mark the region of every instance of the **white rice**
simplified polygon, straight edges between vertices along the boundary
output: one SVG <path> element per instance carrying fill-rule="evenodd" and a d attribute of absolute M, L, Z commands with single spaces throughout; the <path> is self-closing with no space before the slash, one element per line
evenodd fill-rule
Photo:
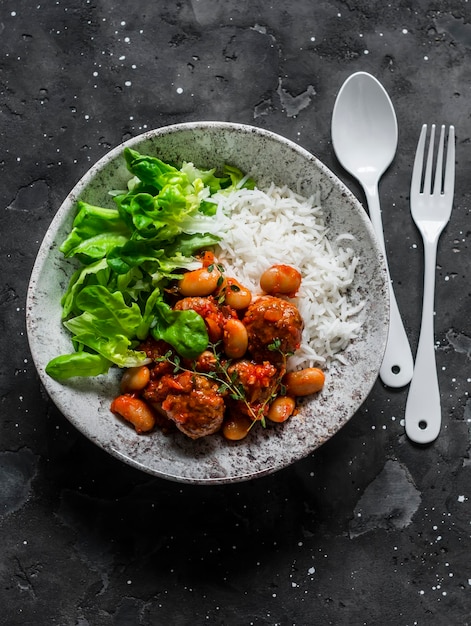
<path fill-rule="evenodd" d="M 333 242 L 329 240 L 322 210 L 316 198 L 305 198 L 285 187 L 281 189 L 272 184 L 267 190 L 240 189 L 229 194 L 219 193 L 211 198 L 218 203 L 218 217 L 219 227 L 226 232 L 216 251 L 217 258 L 224 266 L 228 276 L 232 275 L 255 294 L 261 293 L 259 279 L 264 270 L 274 264 L 288 264 L 299 270 L 302 276 L 302 284 L 295 301 L 305 323 L 301 348 L 289 361 L 289 369 L 317 366 L 327 367 L 335 360 L 343 361 L 342 352 L 358 334 L 361 326 L 357 314 L 363 306 L 362 301 L 353 303 L 349 291 L 359 259 L 348 245 L 352 238 L 348 233 L 340 236 Z"/>

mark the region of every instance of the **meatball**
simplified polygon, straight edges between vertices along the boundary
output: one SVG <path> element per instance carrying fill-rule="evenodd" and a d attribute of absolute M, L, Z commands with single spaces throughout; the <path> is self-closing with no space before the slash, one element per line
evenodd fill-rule
<path fill-rule="evenodd" d="M 259 360 L 267 359 L 273 361 L 277 354 L 268 348 L 277 340 L 279 352 L 285 353 L 294 353 L 300 346 L 303 327 L 303 321 L 297 307 L 288 301 L 272 296 L 263 296 L 252 303 L 247 310 L 243 320 L 248 332 L 248 349 L 254 359 Z"/>
<path fill-rule="evenodd" d="M 156 340 L 150 336 L 146 340 L 139 345 L 138 349 L 144 351 L 147 357 L 154 361 L 153 365 L 149 365 L 151 378 L 159 377 L 166 373 L 172 372 L 172 367 L 163 357 L 171 350 L 171 346 L 163 340 Z"/>
<path fill-rule="evenodd" d="M 164 375 L 159 380 L 151 381 L 144 391 L 143 396 L 147 401 L 155 407 L 160 407 L 175 424 L 178 429 L 192 439 L 197 439 L 217 432 L 222 425 L 225 407 L 223 396 L 218 391 L 218 384 L 207 377 L 190 372 L 182 372 L 174 375 Z"/>
<path fill-rule="evenodd" d="M 239 388 L 243 389 L 245 400 L 235 400 L 232 404 L 232 408 L 252 418 L 255 416 L 262 417 L 267 413 L 269 406 L 268 401 L 276 391 L 279 385 L 280 373 L 277 367 L 268 361 L 261 363 L 256 363 L 246 360 L 239 360 L 229 366 L 228 372 L 231 378 Z"/>
<path fill-rule="evenodd" d="M 170 347 L 169 344 L 162 340 L 156 340 L 150 335 L 138 346 L 138 350 L 144 351 L 147 357 L 153 360 L 157 360 L 166 354 Z"/>

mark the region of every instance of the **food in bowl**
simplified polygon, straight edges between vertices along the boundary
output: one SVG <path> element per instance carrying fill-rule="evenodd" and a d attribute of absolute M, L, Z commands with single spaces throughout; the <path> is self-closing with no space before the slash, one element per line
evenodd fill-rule
<path fill-rule="evenodd" d="M 295 411 L 297 398 L 316 393 L 322 389 L 325 376 L 319 368 L 307 368 L 287 373 L 287 358 L 300 347 L 303 321 L 296 306 L 281 296 L 288 292 L 294 296 L 300 285 L 300 273 L 288 266 L 272 266 L 261 276 L 261 283 L 265 285 L 265 295 L 254 296 L 236 280 L 226 276 L 221 264 L 216 265 L 212 253 L 203 254 L 203 267 L 186 273 L 170 291 L 173 311 L 195 311 L 204 321 L 208 338 L 207 347 L 194 359 L 182 358 L 170 344 L 151 335 L 140 347 L 147 355 L 150 364 L 130 369 L 121 380 L 121 394 L 111 402 L 111 410 L 133 424 L 138 433 L 150 432 L 157 425 L 167 431 L 176 428 L 193 440 L 221 431 L 227 440 L 242 440 L 256 423 L 266 425 L 266 419 L 274 423 L 285 422 Z"/>
<path fill-rule="evenodd" d="M 321 391 L 326 376 L 319 366 L 327 367 L 358 334 L 360 323 L 352 320 L 363 304 L 350 304 L 348 291 L 359 259 L 344 244 L 351 237 L 347 232 L 331 243 L 323 219 L 322 208 L 312 199 L 273 184 L 262 190 L 236 167 L 225 165 L 222 172 L 203 170 L 188 161 L 177 166 L 126 147 L 124 157 L 131 176 L 126 190 L 110 190 L 117 208 L 107 208 L 80 201 L 73 226 L 60 248 L 65 257 L 75 257 L 82 263 L 72 277 L 62 300 L 64 326 L 70 331 L 76 351 L 51 359 L 45 371 L 55 379 L 105 374 L 113 364 L 128 369 L 121 382 L 122 393 L 111 402 L 111 411 L 133 424 L 138 434 L 152 431 L 156 424 L 169 431 L 173 425 L 193 440 L 221 431 L 228 440 L 243 439 L 256 423 L 283 422 L 296 412 L 296 399 Z M 226 266 L 247 280 L 247 286 L 226 271 Z"/>
<path fill-rule="evenodd" d="M 129 139 L 106 154 L 86 172 L 64 199 L 46 233 L 37 255 L 29 285 L 26 311 L 28 336 L 32 355 L 40 380 L 51 399 L 73 426 L 93 443 L 126 464 L 157 477 L 193 484 L 222 484 L 249 480 L 272 473 L 308 456 L 337 433 L 360 408 L 377 379 L 388 332 L 388 299 L 387 274 L 382 255 L 366 212 L 350 191 L 319 159 L 289 139 L 264 129 L 234 123 L 197 121 L 158 128 Z M 291 235 L 302 231 L 313 206 L 322 208 L 321 228 L 337 257 L 345 257 L 345 266 L 354 269 L 351 280 L 348 272 L 328 263 L 326 273 L 317 247 L 325 245 L 316 238 L 296 239 L 297 246 L 287 246 L 288 252 L 295 250 L 304 266 L 299 268 L 304 278 L 295 301 L 305 321 L 301 347 L 290 360 L 290 369 L 302 368 L 312 360 L 326 373 L 323 390 L 298 402 L 296 416 L 279 425 L 252 428 L 249 437 L 229 444 L 219 435 L 191 439 L 178 433 L 169 435 L 157 428 L 148 436 L 137 435 L 133 427 L 124 425 L 109 409 L 118 392 L 123 370 L 119 367 L 110 367 L 107 374 L 54 380 L 44 372 L 49 361 L 71 351 L 70 332 L 63 326 L 61 301 L 71 276 L 80 267 L 76 258 L 65 258 L 59 248 L 72 230 L 78 202 L 109 208 L 116 206 L 108 191 L 125 189 L 130 176 L 123 159 L 123 150 L 127 147 L 172 163 L 194 162 L 204 169 L 216 168 L 222 173 L 224 164 L 231 163 L 256 181 L 259 189 L 269 192 L 270 188 L 287 189 L 305 199 L 313 198 L 294 222 L 290 213 L 299 211 L 295 204 L 292 211 L 277 203 L 277 221 L 268 219 L 267 227 L 277 232 L 282 221 Z M 267 243 L 273 234 L 260 237 L 257 222 L 263 220 L 264 211 L 250 217 L 250 221 L 244 229 L 244 212 L 214 250 L 223 261 L 227 272 L 249 287 L 248 273 L 253 271 L 254 281 L 258 281 L 261 273 L 256 264 L 263 263 L 265 269 L 277 262 L 286 245 Z M 223 259 L 219 247 L 236 247 L 235 254 L 229 249 L 226 256 L 234 259 L 233 265 Z M 343 283 L 348 299 L 336 298 L 336 288 Z M 316 299 L 333 278 L 333 288 L 327 289 L 328 300 Z M 360 309 L 352 317 L 344 317 L 346 306 Z M 239 255 L 233 235 L 244 242 Z M 261 246 L 259 255 L 253 244 L 253 235 Z M 314 340 L 307 344 L 312 328 L 316 330 Z M 254 196 L 250 201 L 255 214 L 258 210 Z M 330 317 L 322 315 L 326 309 L 331 311 Z M 315 300 L 309 304 L 310 292 Z"/>

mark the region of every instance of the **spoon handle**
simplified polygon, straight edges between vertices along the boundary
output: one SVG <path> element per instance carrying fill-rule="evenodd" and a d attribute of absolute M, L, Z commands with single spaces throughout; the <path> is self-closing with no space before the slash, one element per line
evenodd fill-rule
<path fill-rule="evenodd" d="M 387 342 L 385 352 L 379 374 L 381 379 L 385 385 L 396 388 L 405 386 L 411 381 L 414 367 L 412 353 L 399 310 L 390 277 L 385 247 L 378 190 L 378 184 L 372 186 L 365 186 L 364 189 L 368 204 L 370 218 L 377 238 L 383 252 L 388 274 L 390 302 L 390 322 Z"/>

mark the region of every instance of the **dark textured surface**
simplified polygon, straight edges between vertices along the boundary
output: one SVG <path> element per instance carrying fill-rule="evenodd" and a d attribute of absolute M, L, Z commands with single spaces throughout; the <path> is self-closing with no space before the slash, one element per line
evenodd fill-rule
<path fill-rule="evenodd" d="M 469 274 L 469 221 L 471 8 L 464 0 L 407 3 L 347 2 L 186 1 L 177 3 L 99 2 L 5 2 L 0 5 L 0 170 L 1 176 L 0 395 L 0 589 L 1 621 L 6 624 L 120 625 L 201 624 L 310 625 L 463 625 L 471 623 L 470 379 L 471 328 Z M 372 73 L 386 86 L 396 109 L 400 133 L 397 157 L 380 185 L 385 235 L 396 295 L 414 351 L 417 343 L 421 307 L 422 244 L 408 210 L 411 163 L 422 122 L 455 123 L 457 130 L 457 171 L 455 209 L 440 241 L 437 272 L 435 329 L 444 423 L 438 441 L 421 449 L 404 438 L 403 419 L 407 389 L 390 390 L 378 382 L 362 408 L 345 428 L 314 455 L 270 477 L 234 486 L 197 487 L 157 480 L 119 463 L 78 434 L 48 400 L 41 388 L 29 354 L 25 332 L 25 294 L 38 246 L 63 198 L 93 162 L 118 143 L 144 130 L 176 122 L 211 119 L 250 123 L 282 134 L 314 153 L 345 180 L 362 200 L 360 188 L 337 165 L 330 142 L 330 118 L 336 93 L 347 75 L 360 69 Z"/>

